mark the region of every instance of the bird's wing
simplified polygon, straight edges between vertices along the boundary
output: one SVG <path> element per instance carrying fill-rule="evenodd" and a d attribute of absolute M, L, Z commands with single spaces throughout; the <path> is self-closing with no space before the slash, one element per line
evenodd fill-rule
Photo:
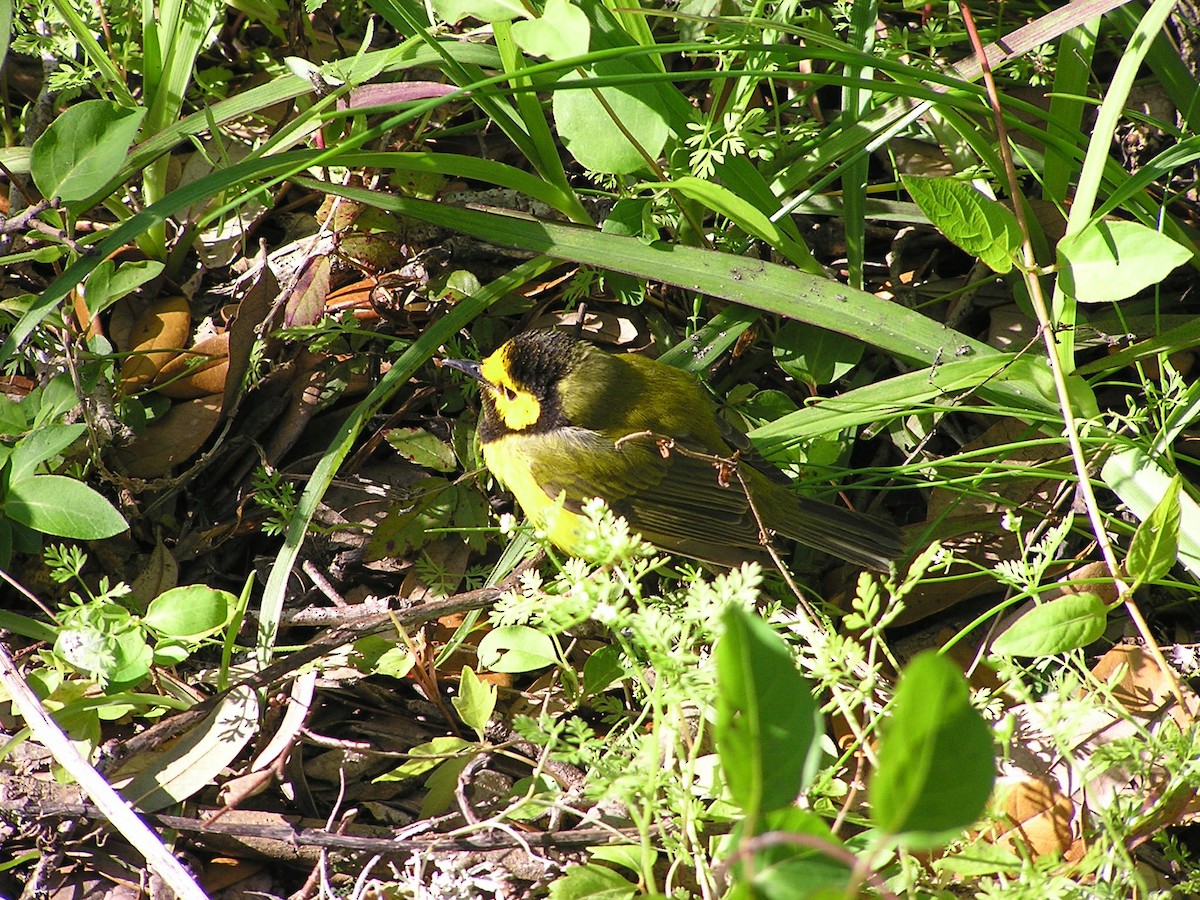
<path fill-rule="evenodd" d="M 564 456 L 556 454 L 541 465 L 535 460 L 531 468 L 535 479 L 552 499 L 564 493 L 566 506 L 574 512 L 591 497 L 601 498 L 648 541 L 677 553 L 727 565 L 757 556 L 761 547 L 758 526 L 737 477 L 731 473 L 724 485 L 717 465 L 685 447 L 667 448 L 664 453 L 654 439 L 641 438 L 624 441 L 619 448 L 609 436 L 581 430 L 563 438 L 572 442 L 569 455 L 573 464 L 569 469 L 558 463 Z"/>

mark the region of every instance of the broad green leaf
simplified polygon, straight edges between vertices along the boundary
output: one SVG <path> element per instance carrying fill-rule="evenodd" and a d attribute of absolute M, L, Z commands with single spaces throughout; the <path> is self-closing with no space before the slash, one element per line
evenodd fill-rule
<path fill-rule="evenodd" d="M 636 886 L 612 869 L 596 864 L 586 864 L 570 867 L 564 875 L 550 884 L 549 893 L 550 900 L 619 900 L 627 900 L 637 893 Z"/>
<path fill-rule="evenodd" d="M 892 715 L 885 723 L 878 753 L 878 767 L 870 781 L 868 793 L 874 820 L 881 830 L 897 837 L 903 845 L 913 848 L 941 844 L 949 833 L 965 829 L 981 815 L 991 792 L 995 776 L 993 741 L 988 725 L 971 705 L 966 681 L 955 665 L 932 651 L 916 656 L 902 672 L 895 694 Z"/>
<path fill-rule="evenodd" d="M 1179 535 L 1181 523 L 1181 509 L 1180 500 L 1181 478 L 1177 473 L 1171 480 L 1163 497 L 1151 513 L 1138 527 L 1131 542 L 1125 565 L 1127 571 L 1138 583 L 1152 583 L 1164 577 L 1176 562 L 1179 546 Z"/>
<path fill-rule="evenodd" d="M 62 628 L 54 642 L 53 649 L 54 655 L 82 673 L 107 681 L 109 672 L 116 666 L 116 646 L 115 638 L 94 627 L 82 623 Z"/>
<path fill-rule="evenodd" d="M 65 424 L 49 423 L 33 430 L 20 439 L 12 449 L 10 459 L 9 479 L 15 483 L 34 475 L 39 465 L 49 462 L 69 448 L 86 430 L 86 425 L 82 423 Z"/>
<path fill-rule="evenodd" d="M 592 696 L 602 693 L 615 683 L 625 677 L 626 671 L 622 663 L 622 653 L 616 645 L 606 645 L 590 654 L 584 665 L 582 687 L 585 695 Z"/>
<path fill-rule="evenodd" d="M 541 16 L 535 19 L 527 19 L 515 22 L 512 27 L 512 34 L 515 41 L 527 54 L 555 60 L 584 55 L 588 50 L 590 41 L 590 23 L 586 14 L 568 0 L 547 0 Z"/>
<path fill-rule="evenodd" d="M 129 525 L 110 502 L 90 487 L 75 479 L 57 475 L 35 475 L 11 485 L 0 514 L 41 533 L 80 540 L 94 540 L 113 536 L 127 529 Z"/>
<path fill-rule="evenodd" d="M 803 325 L 797 322 L 787 322 L 777 332 L 773 346 L 774 359 L 785 373 L 809 385 L 818 386 L 830 384 L 851 371 L 861 359 L 865 347 L 861 342 L 840 333 Z"/>
<path fill-rule="evenodd" d="M 1015 216 L 1000 203 L 985 196 L 966 183 L 954 178 L 938 177 L 902 176 L 902 182 L 914 201 L 935 227 L 950 241 L 1000 274 L 1006 273 L 1012 268 L 1015 256 L 1021 244 L 1020 229 Z"/>
<path fill-rule="evenodd" d="M 404 503 L 390 506 L 387 517 L 375 528 L 368 545 L 367 558 L 373 560 L 390 557 L 402 558 L 412 550 L 424 546 L 434 535 L 433 530 L 450 525 L 462 490 L 444 479 L 432 477 L 419 482 L 417 487 L 423 492 L 415 504 L 406 509 Z"/>
<path fill-rule="evenodd" d="M 445 442 L 426 430 L 419 428 L 393 428 L 386 433 L 386 440 L 402 457 L 417 465 L 442 472 L 452 472 L 458 467 L 453 449 Z"/>
<path fill-rule="evenodd" d="M 466 725 L 474 730 L 482 737 L 496 705 L 497 689 L 495 685 L 481 680 L 469 666 L 463 666 L 460 678 L 459 692 L 457 696 L 452 697 L 452 704 Z"/>
<path fill-rule="evenodd" d="M 761 831 L 782 836 L 803 836 L 812 842 L 803 845 L 787 841 L 771 842 L 738 865 L 739 879 L 754 887 L 754 896 L 771 900 L 813 900 L 824 888 L 831 891 L 830 897 L 844 897 L 850 871 L 843 858 L 844 851 L 841 843 L 830 831 L 829 824 L 814 812 L 792 806 L 773 811 L 766 816 Z M 827 845 L 829 850 L 823 853 L 820 845 Z"/>
<path fill-rule="evenodd" d="M 714 651 L 717 665 L 718 691 L 715 738 L 725 780 L 734 799 L 749 816 L 791 805 L 813 776 L 819 763 L 821 719 L 809 682 L 797 671 L 794 658 L 785 642 L 758 616 L 733 606 L 723 616 L 724 631 Z"/>
<path fill-rule="evenodd" d="M 1080 302 L 1095 303 L 1119 301 L 1163 280 L 1169 273 L 1192 258 L 1192 252 L 1164 234 L 1139 223 L 1128 221 L 1100 221 L 1062 239 L 1057 248 L 1060 285 L 1064 293 Z"/>
<path fill-rule="evenodd" d="M 606 174 L 627 174 L 648 168 L 645 155 L 652 160 L 659 158 L 670 132 L 658 93 L 645 87 L 617 86 L 563 89 L 563 84 L 580 82 L 574 72 L 559 82 L 552 99 L 552 108 L 559 135 L 567 149 L 580 164 L 591 171 Z M 597 63 L 583 70 L 585 80 L 621 75 L 635 74 L 637 70 L 627 63 L 615 59 Z M 631 143 L 625 131 L 636 141 L 642 152 Z"/>
<path fill-rule="evenodd" d="M 472 761 L 474 753 L 460 758 L 448 759 L 442 762 L 434 769 L 425 782 L 426 793 L 422 801 L 419 813 L 420 818 L 426 818 L 443 813 L 451 807 L 454 802 L 454 796 L 462 770 Z"/>
<path fill-rule="evenodd" d="M 115 663 L 108 675 L 108 682 L 115 689 L 134 686 L 142 681 L 149 674 L 153 659 L 153 650 L 146 641 L 141 631 L 137 629 L 130 629 L 115 634 Z"/>
<path fill-rule="evenodd" d="M 154 260 L 143 260 L 131 261 L 118 264 L 112 260 L 103 260 L 85 281 L 85 301 L 88 312 L 94 317 L 112 304 L 159 275 L 164 268 L 164 263 Z"/>
<path fill-rule="evenodd" d="M 144 624 L 158 634 L 166 637 L 196 639 L 210 635 L 221 629 L 229 620 L 238 600 L 232 593 L 202 585 L 189 585 L 174 588 L 162 593 L 151 602 L 143 619 Z"/>
<path fill-rule="evenodd" d="M 503 21 L 522 18 L 528 15 L 528 10 L 517 0 L 433 0 L 432 6 L 437 15 L 448 23 L 454 24 L 465 18 L 470 17 L 486 22 Z"/>
<path fill-rule="evenodd" d="M 1095 593 L 1082 592 L 1063 596 L 1037 606 L 1025 613 L 994 640 L 991 650 L 998 655 L 1040 657 L 1053 655 L 1086 646 L 1099 638 L 1105 630 L 1107 611 L 1104 603 Z"/>
<path fill-rule="evenodd" d="M 185 661 L 191 655 L 191 650 L 187 644 L 177 639 L 172 638 L 156 641 L 153 650 L 153 661 L 156 666 L 172 667 Z"/>
<path fill-rule="evenodd" d="M 95 190 L 117 174 L 125 160 L 145 114 L 145 109 L 128 109 L 106 100 L 87 100 L 71 106 L 55 119 L 33 145 L 31 159 L 31 174 L 38 189 L 47 197 L 58 197 L 67 204 L 87 199 Z"/>
<path fill-rule="evenodd" d="M 536 670 L 556 664 L 558 660 L 553 641 L 545 634 L 527 626 L 506 626 L 489 631 L 480 642 L 478 649 L 478 657 L 481 665 L 494 672 L 516 673 Z"/>

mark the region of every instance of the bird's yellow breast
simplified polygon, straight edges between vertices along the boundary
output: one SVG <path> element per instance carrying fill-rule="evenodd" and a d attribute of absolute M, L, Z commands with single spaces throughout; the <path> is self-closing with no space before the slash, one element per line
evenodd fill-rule
<path fill-rule="evenodd" d="M 563 507 L 560 499 L 550 497 L 533 476 L 530 456 L 537 451 L 531 443 L 539 440 L 539 436 L 510 433 L 483 444 L 482 453 L 487 468 L 515 497 L 525 514 L 537 528 L 545 530 L 550 541 L 570 555 L 585 555 L 586 539 L 588 524 L 585 518 Z"/>

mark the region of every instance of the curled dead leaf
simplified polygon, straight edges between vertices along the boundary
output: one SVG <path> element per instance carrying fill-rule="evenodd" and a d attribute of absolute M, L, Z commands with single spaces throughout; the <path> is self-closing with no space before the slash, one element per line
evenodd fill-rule
<path fill-rule="evenodd" d="M 174 357 L 160 369 L 154 382 L 163 395 L 176 399 L 190 399 L 223 393 L 228 372 L 229 340 L 228 331 L 201 341 L 185 352 Z"/>
<path fill-rule="evenodd" d="M 151 303 L 134 324 L 129 337 L 129 355 L 122 365 L 121 388 L 127 392 L 135 391 L 154 381 L 162 369 L 188 342 L 190 331 L 190 311 L 188 301 L 182 296 L 162 298 Z"/>

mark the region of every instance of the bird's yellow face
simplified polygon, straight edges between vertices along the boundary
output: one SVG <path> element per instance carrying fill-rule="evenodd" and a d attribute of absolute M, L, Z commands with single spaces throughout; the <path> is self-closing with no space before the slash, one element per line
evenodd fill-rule
<path fill-rule="evenodd" d="M 537 423 L 542 413 L 542 403 L 532 390 L 517 380 L 513 373 L 512 344 L 506 343 L 482 362 L 480 369 L 482 378 L 481 385 L 497 416 L 509 430 L 519 432 L 531 427 Z"/>

